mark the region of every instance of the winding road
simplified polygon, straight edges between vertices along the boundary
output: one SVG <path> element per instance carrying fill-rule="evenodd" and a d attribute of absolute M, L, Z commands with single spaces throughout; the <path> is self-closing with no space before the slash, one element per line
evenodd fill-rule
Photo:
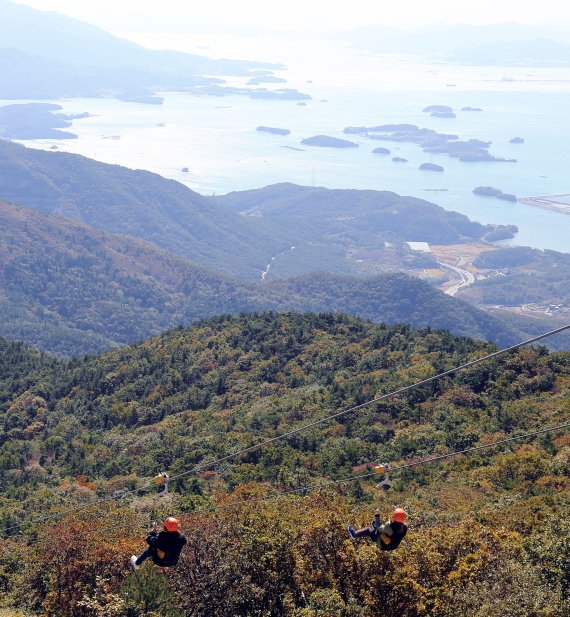
<path fill-rule="evenodd" d="M 460 280 L 444 291 L 445 294 L 453 296 L 462 288 L 469 286 L 475 282 L 475 278 L 473 274 L 466 270 L 461 268 L 457 265 L 453 265 L 442 262 L 437 263 L 444 269 L 450 270 L 459 276 Z M 458 261 L 460 264 L 463 258 L 459 258 Z"/>

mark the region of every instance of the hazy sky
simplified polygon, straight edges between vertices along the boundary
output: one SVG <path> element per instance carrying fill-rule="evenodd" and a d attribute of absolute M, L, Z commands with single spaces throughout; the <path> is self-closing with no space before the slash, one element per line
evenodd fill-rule
<path fill-rule="evenodd" d="M 41 10 L 54 10 L 112 31 L 157 31 L 177 30 L 208 29 L 216 23 L 226 29 L 230 25 L 241 28 L 304 29 L 333 31 L 378 23 L 391 26 L 414 27 L 439 23 L 462 23 L 485 24 L 512 21 L 526 24 L 570 26 L 566 0 L 543 0 L 531 2 L 527 0 L 478 0 L 469 3 L 455 0 L 352 0 L 336 3 L 330 0 L 12 0 Z"/>

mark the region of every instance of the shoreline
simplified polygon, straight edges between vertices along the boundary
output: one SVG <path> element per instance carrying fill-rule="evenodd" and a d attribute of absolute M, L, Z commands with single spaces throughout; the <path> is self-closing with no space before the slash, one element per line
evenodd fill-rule
<path fill-rule="evenodd" d="M 546 210 L 563 214 L 570 215 L 570 194 L 559 194 L 557 195 L 552 195 L 532 197 L 519 198 L 518 202 Z M 565 198 L 569 203 L 561 203 L 556 201 L 556 198 Z"/>

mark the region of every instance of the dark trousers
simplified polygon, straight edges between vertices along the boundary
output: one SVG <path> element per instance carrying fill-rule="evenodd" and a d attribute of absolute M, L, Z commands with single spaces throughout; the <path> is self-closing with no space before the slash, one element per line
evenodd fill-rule
<path fill-rule="evenodd" d="M 354 536 L 358 538 L 363 537 L 367 537 L 375 541 L 377 540 L 377 535 L 378 533 L 375 528 L 371 526 L 355 531 Z"/>
<path fill-rule="evenodd" d="M 137 559 L 135 563 L 138 567 L 139 566 L 147 559 L 153 557 L 154 552 L 153 548 L 149 546 Z"/>

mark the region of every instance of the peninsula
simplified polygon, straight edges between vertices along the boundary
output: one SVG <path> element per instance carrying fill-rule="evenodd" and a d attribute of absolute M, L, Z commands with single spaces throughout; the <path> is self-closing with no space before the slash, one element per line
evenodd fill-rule
<path fill-rule="evenodd" d="M 520 198 L 517 200 L 521 203 L 556 212 L 570 215 L 570 194 L 561 194 L 557 195 L 543 196 Z"/>
<path fill-rule="evenodd" d="M 25 140 L 30 139 L 74 139 L 78 136 L 68 131 L 59 130 L 71 126 L 72 120 L 89 117 L 88 113 L 72 115 L 60 113 L 53 113 L 63 110 L 60 105 L 49 103 L 27 103 L 23 104 L 12 104 L 0 107 L 0 138 Z"/>

